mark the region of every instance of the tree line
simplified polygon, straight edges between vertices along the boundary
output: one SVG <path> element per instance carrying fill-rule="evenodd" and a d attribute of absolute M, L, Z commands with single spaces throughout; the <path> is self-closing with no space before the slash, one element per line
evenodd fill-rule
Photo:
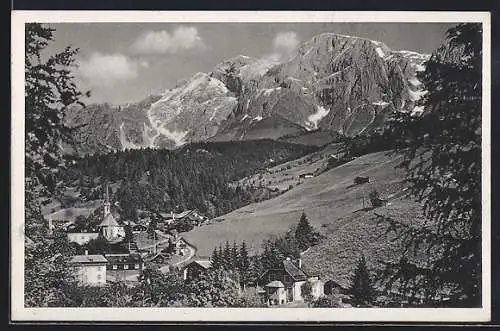
<path fill-rule="evenodd" d="M 202 213 L 210 217 L 214 217 L 224 214 L 256 200 L 263 194 L 264 187 L 231 185 L 235 181 L 272 165 L 300 157 L 315 150 L 315 147 L 291 144 L 267 140 L 253 141 L 205 143 L 190 144 L 178 150 L 156 150 L 150 149 L 121 151 L 107 154 L 90 156 L 83 158 L 67 171 L 65 180 L 68 185 L 77 185 L 84 199 L 90 200 L 102 198 L 104 182 L 120 183 L 112 199 L 118 202 L 124 217 L 133 221 L 137 220 L 137 208 L 154 212 L 180 212 L 187 209 L 197 209 Z"/>

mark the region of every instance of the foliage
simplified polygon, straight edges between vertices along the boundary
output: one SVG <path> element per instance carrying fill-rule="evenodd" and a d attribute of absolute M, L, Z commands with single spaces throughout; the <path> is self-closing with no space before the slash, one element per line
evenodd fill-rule
<path fill-rule="evenodd" d="M 111 246 L 107 239 L 100 233 L 99 233 L 98 237 L 95 239 L 90 240 L 86 245 L 89 254 L 100 254 L 102 255 L 106 253 L 109 253 L 111 249 Z"/>
<path fill-rule="evenodd" d="M 237 266 L 241 279 L 242 284 L 247 284 L 249 279 L 250 260 L 249 257 L 248 252 L 245 241 L 243 241 L 240 247 L 239 252 L 237 264 Z"/>
<path fill-rule="evenodd" d="M 338 304 L 338 300 L 335 297 L 330 295 L 331 296 L 322 296 L 315 301 L 312 302 L 312 307 L 315 308 L 338 308 L 342 306 Z"/>
<path fill-rule="evenodd" d="M 312 246 L 317 244 L 320 240 L 320 236 L 318 232 L 314 231 L 313 227 L 310 224 L 305 213 L 303 212 L 298 223 L 295 233 L 295 238 L 297 241 L 299 249 L 303 251 Z"/>
<path fill-rule="evenodd" d="M 49 307 L 66 306 L 72 303 L 71 289 L 74 285 L 74 270 L 70 267 L 69 260 L 69 256 L 74 255 L 73 246 L 69 244 L 64 233 L 55 232 L 55 240 L 51 242 L 42 237 L 38 242 L 25 248 L 25 273 L 24 277 L 25 295 L 25 305 L 28 307 Z"/>
<path fill-rule="evenodd" d="M 89 156 L 82 159 L 66 173 L 65 182 L 72 185 L 84 176 L 91 179 L 83 183 L 86 187 L 81 188 L 81 193 L 95 192 L 94 179 L 99 178 L 99 182 L 108 181 L 120 183 L 115 199 L 119 202 L 121 209 L 120 213 L 124 219 L 137 220 L 136 210 L 141 209 L 156 212 L 181 212 L 187 209 L 195 209 L 210 217 L 219 216 L 262 198 L 263 188 L 233 185 L 236 180 L 251 175 L 269 166 L 270 159 L 280 162 L 285 162 L 316 150 L 316 147 L 297 145 L 269 140 L 253 141 L 206 143 L 194 143 L 173 151 L 164 149 L 155 150 L 151 149 L 121 151 L 104 155 Z"/>
<path fill-rule="evenodd" d="M 383 218 L 390 225 L 389 230 L 394 231 L 404 244 L 404 253 L 399 262 L 389 263 L 381 277 L 385 279 L 388 288 L 397 283 L 401 291 L 412 293 L 411 298 L 419 291 L 430 303 L 434 298 L 449 292 L 452 305 L 479 306 L 481 302 L 481 140 L 482 69 L 482 28 L 480 23 L 460 24 L 448 30 L 446 41 L 431 57 L 426 64 L 426 69 L 419 77 L 428 92 L 422 100 L 421 105 L 425 109 L 420 117 L 407 114 L 396 114 L 390 129 L 394 137 L 399 137 L 396 142 L 407 148 L 397 151 L 405 155 L 402 166 L 407 170 L 408 195 L 422 203 L 426 223 L 422 225 L 407 224 L 399 220 Z M 428 265 L 417 265 L 410 258 L 419 252 L 423 252 L 432 258 Z"/>
<path fill-rule="evenodd" d="M 43 52 L 54 39 L 53 34 L 54 30 L 38 23 L 27 23 L 25 27 L 25 123 L 26 130 L 25 163 L 25 173 L 26 177 L 38 183 L 42 184 L 44 191 L 54 192 L 58 182 L 57 177 L 61 168 L 65 166 L 65 162 L 62 156 L 60 144 L 71 141 L 70 131 L 64 124 L 64 118 L 65 110 L 70 106 L 81 102 L 81 98 L 85 96 L 75 85 L 72 69 L 75 65 L 74 57 L 79 50 L 67 46 L 62 52 L 49 56 L 45 61 Z"/>
<path fill-rule="evenodd" d="M 312 289 L 312 285 L 310 281 L 305 281 L 301 286 L 301 294 L 303 298 L 306 303 L 311 303 L 313 300 Z"/>
<path fill-rule="evenodd" d="M 42 53 L 54 39 L 53 30 L 38 23 L 26 23 L 25 28 L 25 127 L 26 131 L 25 150 L 25 234 L 36 243 L 32 246 L 27 246 L 25 253 L 25 305 L 31 307 L 41 307 L 67 305 L 70 300 L 69 295 L 73 280 L 72 271 L 68 264 L 68 257 L 72 252 L 72 248 L 63 235 L 56 233 L 53 241 L 46 237 L 47 226 L 40 210 L 39 200 L 42 195 L 50 195 L 56 192 L 60 183 L 61 169 L 65 168 L 66 162 L 61 153 L 61 144 L 71 141 L 70 131 L 64 124 L 64 113 L 68 106 L 81 102 L 83 95 L 75 85 L 71 71 L 77 50 L 67 47 L 61 52 L 47 57 Z"/>
<path fill-rule="evenodd" d="M 366 262 L 364 255 L 362 255 L 354 272 L 350 288 L 348 289 L 348 293 L 352 296 L 352 300 L 355 305 L 360 306 L 369 305 L 373 302 L 375 294 L 374 288 L 372 284 L 372 279 L 367 267 Z"/>
<path fill-rule="evenodd" d="M 369 194 L 369 198 L 373 208 L 381 207 L 383 205 L 383 201 L 381 200 L 380 195 L 377 190 L 372 190 Z"/>
<path fill-rule="evenodd" d="M 194 228 L 194 224 L 189 219 L 185 218 L 176 222 L 175 223 L 175 227 L 179 233 L 182 232 L 186 232 L 190 231 Z"/>

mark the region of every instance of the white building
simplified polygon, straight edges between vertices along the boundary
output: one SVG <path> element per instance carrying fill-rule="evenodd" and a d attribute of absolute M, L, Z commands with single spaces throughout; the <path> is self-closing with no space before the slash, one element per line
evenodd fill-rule
<path fill-rule="evenodd" d="M 84 284 L 91 285 L 104 285 L 106 282 L 106 270 L 107 260 L 104 256 L 100 255 L 88 255 L 86 250 L 86 255 L 79 255 L 73 256 L 70 262 L 76 267 L 76 276 L 79 281 Z"/>
<path fill-rule="evenodd" d="M 84 245 L 91 241 L 91 240 L 99 238 L 98 237 L 99 233 L 87 232 L 77 232 L 71 233 L 73 232 L 68 232 L 67 235 L 69 241 L 77 243 L 79 245 Z"/>
<path fill-rule="evenodd" d="M 111 204 L 109 200 L 108 188 L 106 186 L 106 193 L 104 205 L 104 217 L 102 221 L 98 227 L 100 231 L 103 235 L 108 241 L 114 241 L 120 238 L 125 238 L 125 230 L 123 226 L 119 224 L 111 213 L 110 208 L 111 208 Z"/>

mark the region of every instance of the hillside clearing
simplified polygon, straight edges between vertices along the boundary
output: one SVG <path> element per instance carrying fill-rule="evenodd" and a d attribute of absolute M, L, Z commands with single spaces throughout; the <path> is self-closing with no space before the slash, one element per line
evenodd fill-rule
<path fill-rule="evenodd" d="M 311 223 L 319 229 L 336 222 L 341 218 L 350 215 L 363 208 L 363 195 L 367 199 L 369 192 L 375 189 L 385 198 L 403 191 L 402 179 L 404 174 L 404 170 L 395 168 L 401 161 L 401 157 L 391 156 L 386 151 L 363 156 L 308 180 L 289 191 L 273 199 L 249 205 L 215 219 L 216 223 L 197 228 L 184 235 L 188 241 L 197 247 L 199 255 L 209 255 L 214 247 L 227 241 L 246 241 L 252 254 L 260 250 L 262 241 L 272 235 L 278 235 L 287 230 L 289 226 L 297 223 L 302 212 L 306 213 Z M 370 180 L 368 184 L 354 186 L 353 181 L 356 176 L 369 176 Z M 354 232 L 363 228 L 359 226 L 352 229 Z M 406 208 L 405 203 L 401 201 L 401 207 Z"/>

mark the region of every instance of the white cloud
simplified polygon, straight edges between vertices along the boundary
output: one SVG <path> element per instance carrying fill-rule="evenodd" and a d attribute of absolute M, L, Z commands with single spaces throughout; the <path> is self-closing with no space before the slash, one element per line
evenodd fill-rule
<path fill-rule="evenodd" d="M 194 27 L 181 27 L 176 28 L 172 33 L 164 30 L 160 31 L 149 31 L 141 35 L 131 46 L 132 51 L 139 54 L 164 54 L 168 53 L 172 54 L 197 47 L 203 46 L 203 42 L 201 38 L 198 34 L 198 30 Z"/>
<path fill-rule="evenodd" d="M 276 35 L 273 41 L 273 46 L 275 50 L 279 52 L 283 52 L 287 54 L 291 53 L 296 50 L 300 42 L 298 38 L 296 33 L 292 31 L 288 31 L 290 32 L 281 32 Z"/>
<path fill-rule="evenodd" d="M 101 87 L 112 86 L 119 82 L 136 78 L 138 75 L 139 66 L 143 67 L 147 67 L 148 63 L 144 61 L 139 63 L 130 59 L 124 55 L 119 53 L 111 54 L 102 54 L 98 52 L 94 52 L 89 58 L 79 61 L 79 73 L 85 82 L 86 82 L 91 86 Z"/>

